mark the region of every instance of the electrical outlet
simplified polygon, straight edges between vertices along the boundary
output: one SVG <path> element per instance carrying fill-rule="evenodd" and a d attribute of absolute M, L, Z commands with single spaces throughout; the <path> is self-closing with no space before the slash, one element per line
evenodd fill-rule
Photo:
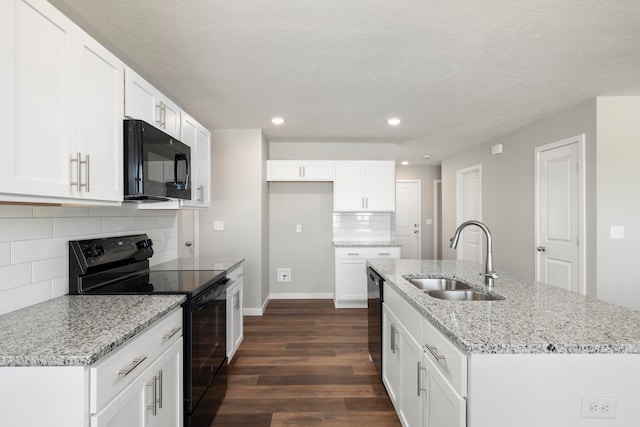
<path fill-rule="evenodd" d="M 297 233 L 301 233 L 302 229 L 301 225 L 299 224 L 297 225 L 296 226 L 296 231 Z"/>
<path fill-rule="evenodd" d="M 581 414 L 583 418 L 615 419 L 617 410 L 617 397 L 593 396 L 583 396 L 582 401 Z"/>
<path fill-rule="evenodd" d="M 277 271 L 277 281 L 282 282 L 290 282 L 291 280 L 291 269 L 289 268 L 278 268 Z"/>
<path fill-rule="evenodd" d="M 624 239 L 624 226 L 612 226 L 610 227 L 611 239 Z"/>

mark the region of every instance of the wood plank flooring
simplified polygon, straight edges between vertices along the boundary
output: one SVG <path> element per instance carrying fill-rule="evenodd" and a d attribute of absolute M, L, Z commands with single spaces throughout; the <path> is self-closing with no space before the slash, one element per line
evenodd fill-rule
<path fill-rule="evenodd" d="M 369 360 L 367 345 L 367 309 L 335 309 L 331 300 L 273 300 L 269 304 L 263 317 L 244 317 L 244 339 L 229 369 L 229 384 L 226 396 L 211 427 L 261 427 L 306 426 L 349 427 L 367 426 L 393 427 L 401 425 L 373 365 Z"/>

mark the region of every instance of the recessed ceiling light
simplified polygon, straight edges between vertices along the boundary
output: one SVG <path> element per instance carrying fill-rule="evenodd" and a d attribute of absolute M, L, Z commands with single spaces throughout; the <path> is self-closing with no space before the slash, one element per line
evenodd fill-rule
<path fill-rule="evenodd" d="M 402 161 L 401 164 L 402 165 L 404 166 L 409 165 L 409 162 L 407 161 Z"/>
<path fill-rule="evenodd" d="M 400 124 L 401 122 L 402 121 L 398 118 L 394 118 L 396 117 L 392 118 L 389 118 L 387 121 L 388 124 L 392 126 L 396 126 Z"/>
<path fill-rule="evenodd" d="M 284 123 L 284 118 L 280 117 L 273 117 L 271 121 L 272 121 L 273 124 L 280 125 Z"/>

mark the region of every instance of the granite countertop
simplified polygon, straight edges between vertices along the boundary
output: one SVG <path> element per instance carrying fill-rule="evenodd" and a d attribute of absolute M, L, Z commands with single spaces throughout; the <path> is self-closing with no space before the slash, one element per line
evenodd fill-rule
<path fill-rule="evenodd" d="M 210 258 L 203 257 L 199 258 L 179 258 L 150 267 L 152 271 L 181 270 L 224 270 L 229 272 L 238 267 L 244 260 L 244 258 L 230 257 L 212 257 Z"/>
<path fill-rule="evenodd" d="M 484 269 L 479 264 L 459 261 L 395 260 L 368 260 L 371 266 L 382 275 L 393 288 L 460 348 L 467 353 L 622 353 L 640 353 L 640 312 L 618 306 L 576 293 L 500 271 L 493 292 L 506 298 L 498 301 L 447 301 L 434 298 L 419 290 L 404 279 L 405 275 L 457 278 L 479 289 L 484 289 L 483 280 L 478 274 Z"/>
<path fill-rule="evenodd" d="M 180 305 L 185 301 L 185 295 L 114 295 L 96 296 L 66 295 L 0 316 L 0 366 L 89 366 Z"/>
<path fill-rule="evenodd" d="M 401 247 L 402 245 L 396 242 L 382 241 L 334 241 L 333 244 L 336 247 Z"/>

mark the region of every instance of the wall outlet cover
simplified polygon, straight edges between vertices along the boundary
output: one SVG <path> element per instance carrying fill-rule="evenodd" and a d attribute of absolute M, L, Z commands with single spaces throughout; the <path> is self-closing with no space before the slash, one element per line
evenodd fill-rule
<path fill-rule="evenodd" d="M 214 231 L 223 231 L 224 229 L 224 221 L 219 220 L 215 220 L 213 223 L 213 227 Z"/>
<path fill-rule="evenodd" d="M 582 399 L 581 412 L 581 416 L 585 418 L 616 419 L 617 405 L 617 398 L 608 396 L 583 396 Z"/>
<path fill-rule="evenodd" d="M 280 282 L 290 282 L 291 280 L 291 269 L 289 268 L 278 268 L 277 271 L 277 281 Z"/>

